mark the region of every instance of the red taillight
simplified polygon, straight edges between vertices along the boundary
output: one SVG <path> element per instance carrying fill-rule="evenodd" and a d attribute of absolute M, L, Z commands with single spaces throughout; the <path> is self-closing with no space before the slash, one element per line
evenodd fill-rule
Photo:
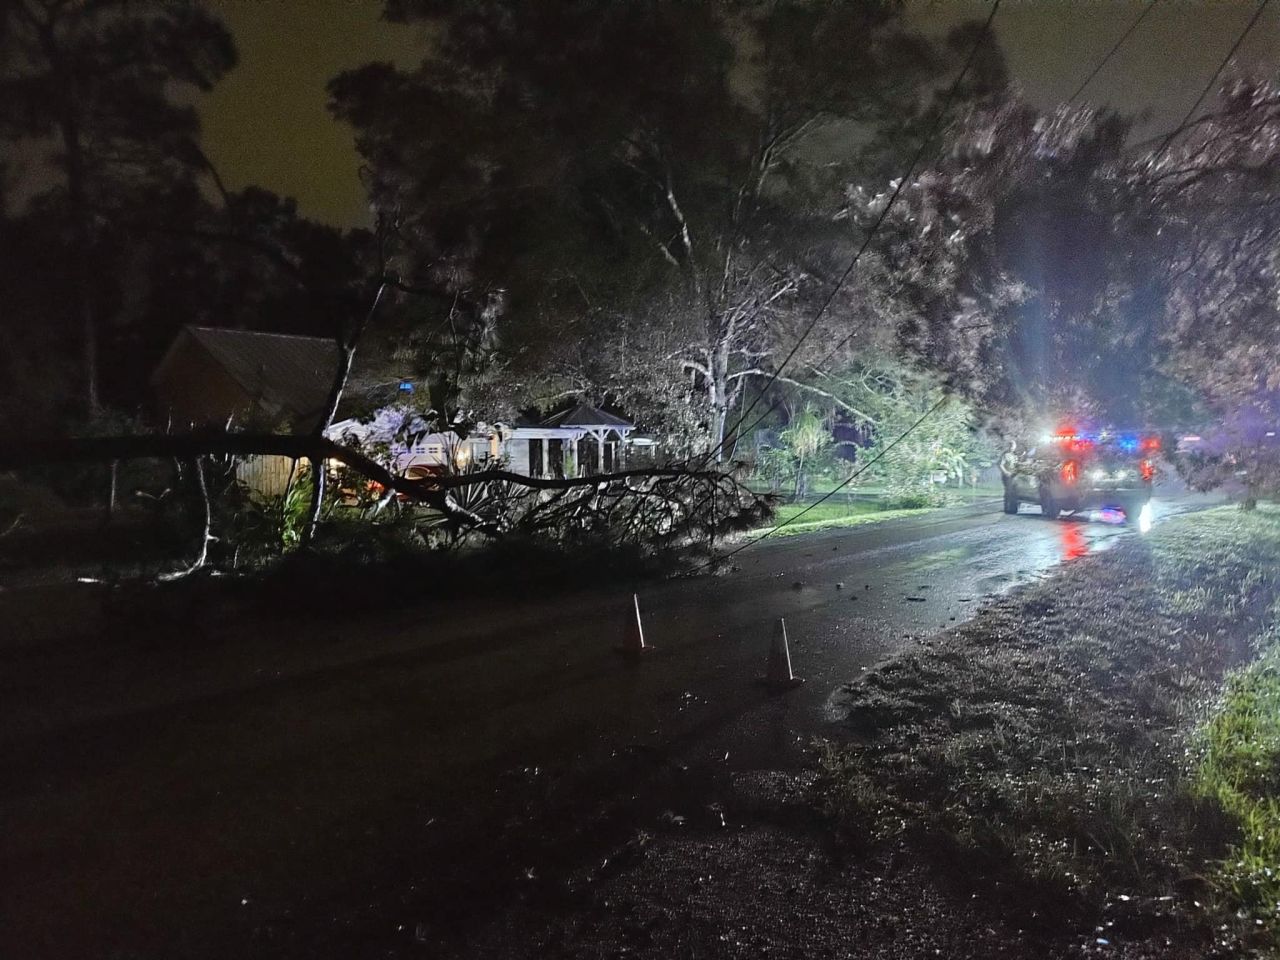
<path fill-rule="evenodd" d="M 1061 478 L 1064 483 L 1073 484 L 1078 480 L 1078 463 L 1075 461 L 1066 461 L 1061 468 Z"/>
<path fill-rule="evenodd" d="M 1155 470 L 1154 466 L 1150 460 L 1142 460 L 1140 467 L 1141 475 L 1143 480 L 1149 482 L 1153 479 Z"/>

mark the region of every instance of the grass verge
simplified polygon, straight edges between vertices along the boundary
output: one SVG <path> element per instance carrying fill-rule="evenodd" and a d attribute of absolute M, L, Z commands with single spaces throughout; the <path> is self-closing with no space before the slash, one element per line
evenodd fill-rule
<path fill-rule="evenodd" d="M 815 506 L 799 503 L 782 505 L 777 508 L 772 522 L 759 530 L 782 536 L 806 533 L 822 529 L 854 526 L 921 515 L 930 512 L 933 508 L 884 509 L 874 502 L 839 503 L 829 501 Z M 792 519 L 803 514 L 800 520 Z"/>
<path fill-rule="evenodd" d="M 1272 931 L 1265 939 L 1269 946 L 1280 951 L 1280 937 L 1275 934 L 1280 916 L 1280 628 L 1275 627 L 1273 610 L 1273 627 L 1259 640 L 1261 655 L 1254 663 L 1229 675 L 1221 697 L 1200 730 L 1197 742 L 1200 758 L 1194 782 L 1203 795 L 1214 800 L 1239 826 L 1239 838 L 1212 875 L 1220 907 L 1260 933 Z"/>
<path fill-rule="evenodd" d="M 1277 859 L 1280 731 L 1280 662 L 1269 658 L 1230 679 L 1216 715 L 1200 728 L 1229 670 L 1253 659 L 1258 639 L 1267 633 L 1280 589 L 1280 513 L 1219 510 L 1173 520 L 1148 538 L 1130 540 L 1108 553 L 1074 562 L 1055 578 L 1000 601 L 969 623 L 885 664 L 841 691 L 847 738 L 821 745 L 816 799 L 842 841 L 851 846 L 904 845 L 941 863 L 960 884 L 1000 892 L 1027 925 L 1096 932 L 1099 941 L 1175 938 L 1181 944 L 1271 946 L 1280 945 L 1274 912 Z"/>

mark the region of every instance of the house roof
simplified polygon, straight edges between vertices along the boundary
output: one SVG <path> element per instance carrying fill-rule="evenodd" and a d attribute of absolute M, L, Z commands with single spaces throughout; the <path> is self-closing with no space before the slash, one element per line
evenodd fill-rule
<path fill-rule="evenodd" d="M 587 404 L 580 403 L 571 409 L 551 416 L 541 422 L 538 426 L 546 428 L 588 427 L 604 427 L 630 429 L 634 426 L 631 422 Z"/>
<path fill-rule="evenodd" d="M 183 331 L 210 355 L 242 387 L 253 397 L 256 404 L 273 413 L 282 413 L 295 420 L 304 420 L 320 413 L 328 399 L 339 360 L 339 350 L 336 341 L 324 338 L 194 326 L 186 326 Z"/>

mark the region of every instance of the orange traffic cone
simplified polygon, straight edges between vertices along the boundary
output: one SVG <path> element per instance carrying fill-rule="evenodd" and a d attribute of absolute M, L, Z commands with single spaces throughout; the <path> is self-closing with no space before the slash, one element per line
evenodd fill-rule
<path fill-rule="evenodd" d="M 633 610 L 629 611 L 625 618 L 623 641 L 617 649 L 619 653 L 633 657 L 638 657 L 651 651 L 652 647 L 646 646 L 638 599 L 638 595 L 633 594 Z"/>
<path fill-rule="evenodd" d="M 761 677 L 759 682 L 773 690 L 784 690 L 796 687 L 803 683 L 803 679 L 793 676 L 789 647 L 784 619 L 780 618 L 769 651 L 765 676 Z"/>

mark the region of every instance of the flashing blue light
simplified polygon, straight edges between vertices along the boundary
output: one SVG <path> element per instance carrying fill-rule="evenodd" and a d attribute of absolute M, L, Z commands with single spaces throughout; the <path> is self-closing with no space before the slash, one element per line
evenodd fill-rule
<path fill-rule="evenodd" d="M 408 380 L 401 380 L 397 389 L 402 393 L 414 393 L 414 386 L 412 382 Z"/>
<path fill-rule="evenodd" d="M 1140 446 L 1140 441 L 1138 436 L 1134 434 L 1123 434 L 1119 436 L 1117 443 L 1120 449 L 1128 453 L 1134 453 L 1138 451 Z"/>

